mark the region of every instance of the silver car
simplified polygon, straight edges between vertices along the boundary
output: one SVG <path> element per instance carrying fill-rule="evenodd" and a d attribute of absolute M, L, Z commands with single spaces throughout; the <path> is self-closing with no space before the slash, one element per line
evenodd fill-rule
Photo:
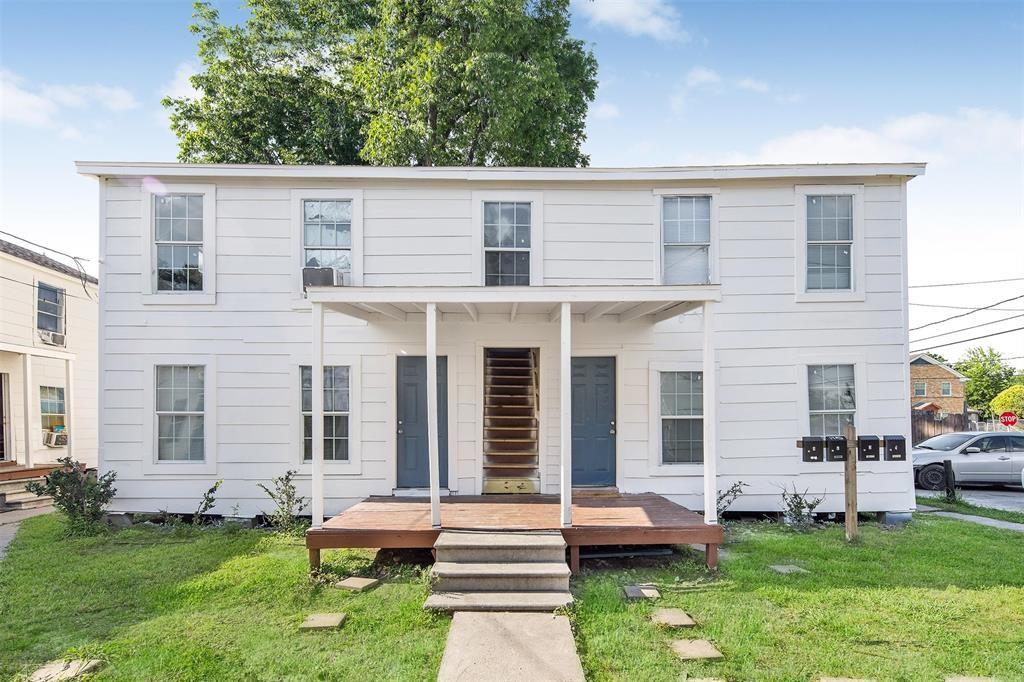
<path fill-rule="evenodd" d="M 941 490 L 944 486 L 943 460 L 951 460 L 956 483 L 1014 484 L 1021 485 L 1024 469 L 1024 434 L 1009 432 L 956 432 L 939 435 L 926 440 L 914 447 L 912 451 L 912 459 L 917 487 L 932 490 Z"/>

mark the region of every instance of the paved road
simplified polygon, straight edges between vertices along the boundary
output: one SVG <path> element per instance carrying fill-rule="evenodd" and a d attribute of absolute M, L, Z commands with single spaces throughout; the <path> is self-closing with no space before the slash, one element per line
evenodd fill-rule
<path fill-rule="evenodd" d="M 965 501 L 975 505 L 1011 511 L 1017 511 L 1024 512 L 1024 489 L 1018 487 L 1002 486 L 987 487 L 983 486 L 975 486 L 960 489 L 961 496 Z M 924 497 L 934 497 L 942 495 L 941 491 L 932 491 L 917 489 L 917 495 Z"/>

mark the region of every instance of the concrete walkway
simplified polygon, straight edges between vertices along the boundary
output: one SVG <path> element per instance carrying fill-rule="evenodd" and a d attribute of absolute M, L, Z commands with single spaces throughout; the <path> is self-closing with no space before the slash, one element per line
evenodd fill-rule
<path fill-rule="evenodd" d="M 933 515 L 965 521 L 981 525 L 1024 533 L 1024 523 L 1017 523 L 984 517 L 954 512 L 942 511 L 930 512 Z"/>
<path fill-rule="evenodd" d="M 0 561 L 4 558 L 8 546 L 15 536 L 21 521 L 28 518 L 52 512 L 53 508 L 49 506 L 35 509 L 0 512 Z"/>
<path fill-rule="evenodd" d="M 438 682 L 584 682 L 585 678 L 569 622 L 568 617 L 546 613 L 475 612 L 455 612 L 438 675 Z"/>
<path fill-rule="evenodd" d="M 958 487 L 958 493 L 964 501 L 975 505 L 1004 510 L 1024 512 L 1024 489 L 1006 486 L 1008 487 Z M 918 497 L 941 497 L 942 492 L 917 489 L 915 492 Z"/>

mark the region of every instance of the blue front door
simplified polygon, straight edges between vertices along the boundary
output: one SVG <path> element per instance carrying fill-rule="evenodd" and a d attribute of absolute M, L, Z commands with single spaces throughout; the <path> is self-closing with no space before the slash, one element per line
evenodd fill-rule
<path fill-rule="evenodd" d="M 572 470 L 572 486 L 614 486 L 616 482 L 615 467 L 616 456 L 615 443 L 615 357 L 577 357 L 571 361 Z"/>
<path fill-rule="evenodd" d="M 399 356 L 397 364 L 397 486 L 401 488 L 429 488 L 429 473 L 426 358 L 422 356 Z M 440 355 L 437 359 L 437 380 L 439 423 L 438 427 L 440 475 L 440 487 L 448 487 L 448 455 L 447 358 Z"/>

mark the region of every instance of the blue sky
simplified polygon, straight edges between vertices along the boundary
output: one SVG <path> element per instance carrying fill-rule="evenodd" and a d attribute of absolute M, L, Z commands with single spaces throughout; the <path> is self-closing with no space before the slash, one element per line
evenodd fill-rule
<path fill-rule="evenodd" d="M 923 3 L 763 2 L 672 3 L 667 0 L 573 0 L 573 33 L 591 44 L 599 60 L 601 86 L 589 120 L 587 149 L 595 166 L 773 162 L 928 160 L 928 174 L 910 183 L 911 284 L 1024 277 L 1024 2 Z M 158 102 L 162 94 L 187 92 L 187 76 L 195 67 L 195 38 L 188 30 L 192 4 L 178 1 L 73 2 L 0 0 L 0 228 L 92 259 L 96 253 L 96 191 L 92 181 L 75 176 L 72 160 L 174 160 L 176 147 Z M 912 289 L 911 302 L 938 305 L 979 306 L 1024 292 L 1024 281 L 971 287 Z M 984 312 L 927 330 L 929 334 L 1000 319 L 1024 308 L 1023 299 L 1001 307 L 1010 312 Z M 985 340 L 1011 356 L 1024 356 L 1024 331 Z M 913 306 L 911 328 L 954 314 L 958 310 Z M 1016 320 L 933 341 L 938 343 L 1022 325 Z M 243 17 L 239 2 L 218 3 L 225 17 Z M 952 346 L 938 351 L 954 358 L 964 347 Z"/>

